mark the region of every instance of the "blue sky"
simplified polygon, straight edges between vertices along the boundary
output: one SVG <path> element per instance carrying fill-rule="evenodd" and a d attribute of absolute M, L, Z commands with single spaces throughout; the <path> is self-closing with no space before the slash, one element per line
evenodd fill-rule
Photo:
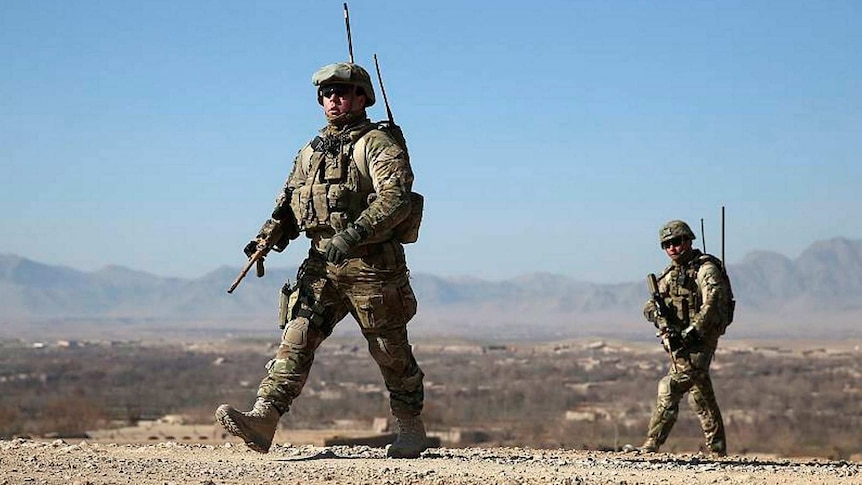
<path fill-rule="evenodd" d="M 727 210 L 727 259 L 732 265 L 752 250 L 773 250 L 793 258 L 814 241 L 835 237 L 862 238 L 859 155 L 862 151 L 862 3 L 854 1 L 670 2 L 661 1 L 417 2 L 367 0 L 349 3 L 356 61 L 373 68 L 372 54 L 378 54 L 392 110 L 408 137 L 418 190 L 427 197 L 421 240 L 407 249 L 413 272 L 501 279 L 542 270 L 594 282 L 635 281 L 666 264 L 656 240 L 658 227 L 668 219 L 685 218 L 697 229 L 705 218 L 707 250 L 719 254 L 721 206 Z M 0 252 L 90 271 L 112 263 L 165 276 L 198 277 L 222 265 L 240 266 L 244 261 L 241 249 L 267 216 L 298 149 L 324 124 L 309 78 L 319 66 L 348 59 L 341 1 L 5 1 L 0 2 Z M 308 250 L 302 239 L 269 263 L 278 266 L 296 265 Z M 373 119 L 386 117 L 382 102 L 369 111 Z"/>

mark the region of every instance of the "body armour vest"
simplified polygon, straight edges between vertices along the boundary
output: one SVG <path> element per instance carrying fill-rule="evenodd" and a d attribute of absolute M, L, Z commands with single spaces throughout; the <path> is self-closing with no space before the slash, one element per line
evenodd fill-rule
<path fill-rule="evenodd" d="M 331 235 L 346 228 L 348 224 L 357 220 L 364 210 L 368 208 L 376 196 L 364 152 L 366 135 L 376 129 L 387 132 L 381 124 L 368 121 L 340 134 L 317 137 L 300 151 L 296 164 L 308 168 L 303 183 L 291 192 L 290 204 L 300 230 L 310 235 L 317 233 Z M 411 193 L 412 210 L 410 217 L 394 228 L 381 234 L 374 234 L 366 243 L 380 242 L 394 238 L 403 243 L 414 242 L 418 236 L 418 224 L 421 219 L 422 203 L 421 196 Z M 415 224 L 415 237 L 401 237 L 404 228 Z M 403 157 L 408 157 L 404 147 Z M 400 146 L 394 138 L 393 144 Z"/>
<path fill-rule="evenodd" d="M 359 174 L 351 155 L 354 143 L 367 131 L 354 130 L 337 136 L 317 137 L 301 150 L 297 162 L 309 167 L 304 185 L 297 188 L 291 195 L 291 207 L 296 217 L 300 230 L 307 231 L 329 230 L 336 232 L 345 229 L 348 223 L 354 221 L 368 204 L 367 199 L 371 192 L 360 190 Z"/>
<path fill-rule="evenodd" d="M 703 265 L 708 262 L 714 263 L 723 277 L 726 294 L 720 294 L 716 303 L 717 321 L 711 323 L 709 331 L 715 330 L 719 336 L 724 333 L 726 326 L 732 322 L 734 302 L 729 280 L 724 270 L 720 260 L 711 255 L 697 252 L 691 261 L 681 266 L 671 265 L 663 273 L 661 279 L 666 283 L 667 287 L 665 302 L 669 309 L 676 317 L 675 321 L 680 327 L 676 330 L 681 330 L 692 323 L 692 317 L 701 311 L 704 304 L 702 290 L 698 287 L 697 278 L 698 272 Z"/>

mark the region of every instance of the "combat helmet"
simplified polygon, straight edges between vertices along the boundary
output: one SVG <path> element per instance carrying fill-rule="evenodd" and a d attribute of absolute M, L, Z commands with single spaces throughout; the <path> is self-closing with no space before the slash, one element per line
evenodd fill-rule
<path fill-rule="evenodd" d="M 659 232 L 659 240 L 660 244 L 677 237 L 683 237 L 689 240 L 695 240 L 696 236 L 686 222 L 679 220 L 671 220 L 662 226 Z"/>
<path fill-rule="evenodd" d="M 327 84 L 340 83 L 352 84 L 362 88 L 366 97 L 366 108 L 374 105 L 376 100 L 369 73 L 364 68 L 357 64 L 343 62 L 326 65 L 315 72 L 312 77 L 312 84 L 318 87 L 318 102 L 322 105 L 322 99 L 319 89 L 322 86 Z"/>

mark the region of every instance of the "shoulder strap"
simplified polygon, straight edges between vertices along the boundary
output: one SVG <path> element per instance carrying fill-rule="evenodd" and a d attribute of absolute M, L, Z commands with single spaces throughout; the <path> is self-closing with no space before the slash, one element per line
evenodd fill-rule
<path fill-rule="evenodd" d="M 732 287 L 729 276 L 724 265 L 720 259 L 713 255 L 705 253 L 698 257 L 697 262 L 697 270 L 703 264 L 708 261 L 716 265 L 720 270 L 728 286 L 728 290 L 729 290 L 731 294 L 731 298 L 733 298 L 733 294 Z"/>
<path fill-rule="evenodd" d="M 351 137 L 354 141 L 350 149 L 351 151 L 350 157 L 356 165 L 360 175 L 364 179 L 369 179 L 369 169 L 368 162 L 365 156 L 366 135 L 372 131 L 379 128 L 378 123 L 370 123 L 370 124 L 362 128 L 351 133 Z"/>
<path fill-rule="evenodd" d="M 698 268 L 707 262 L 711 262 L 717 266 L 727 278 L 727 274 L 724 265 L 720 259 L 711 254 L 703 253 L 697 258 L 696 263 Z"/>
<path fill-rule="evenodd" d="M 659 281 L 663 278 L 672 270 L 673 266 L 672 264 L 666 267 L 660 274 L 657 278 L 657 281 Z"/>

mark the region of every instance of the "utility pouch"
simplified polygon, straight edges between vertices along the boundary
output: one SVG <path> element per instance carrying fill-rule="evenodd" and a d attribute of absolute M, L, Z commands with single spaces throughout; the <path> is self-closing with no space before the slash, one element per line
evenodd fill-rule
<path fill-rule="evenodd" d="M 397 241 L 403 244 L 415 243 L 419 237 L 419 231 L 422 219 L 424 207 L 424 198 L 421 194 L 414 192 L 410 192 L 411 210 L 407 218 L 400 222 L 393 230 L 394 236 Z"/>
<path fill-rule="evenodd" d="M 731 298 L 727 304 L 727 313 L 726 317 L 727 319 L 725 324 L 721 327 L 720 335 L 724 335 L 728 326 L 733 322 L 736 304 L 735 299 Z"/>

